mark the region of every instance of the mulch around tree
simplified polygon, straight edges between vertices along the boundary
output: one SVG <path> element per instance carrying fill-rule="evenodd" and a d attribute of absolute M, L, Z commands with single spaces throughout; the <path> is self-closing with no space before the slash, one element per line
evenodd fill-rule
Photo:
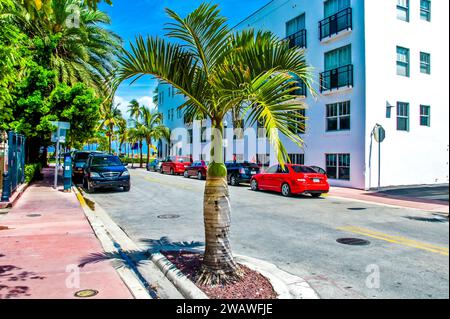
<path fill-rule="evenodd" d="M 267 278 L 243 265 L 239 265 L 244 274 L 241 280 L 236 282 L 225 285 L 209 286 L 196 284 L 209 298 L 214 299 L 276 299 L 277 295 L 272 286 Z M 195 283 L 195 280 L 200 269 L 203 257 L 202 254 L 183 251 L 167 251 L 161 253 L 171 262 L 188 278 Z"/>

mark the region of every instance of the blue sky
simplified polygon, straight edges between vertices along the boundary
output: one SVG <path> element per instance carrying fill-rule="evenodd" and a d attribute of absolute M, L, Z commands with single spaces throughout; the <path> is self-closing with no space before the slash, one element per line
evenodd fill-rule
<path fill-rule="evenodd" d="M 129 47 L 129 42 L 134 40 L 136 35 L 164 36 L 164 24 L 169 21 L 164 9 L 167 7 L 184 16 L 193 10 L 201 4 L 204 0 L 113 0 L 113 6 L 101 5 L 100 9 L 109 13 L 112 20 L 112 24 L 111 29 L 122 37 L 126 48 Z M 141 79 L 130 87 L 129 83 L 123 83 L 118 90 L 116 94 L 116 102 L 121 104 L 121 109 L 126 117 L 125 111 L 129 101 L 136 98 L 142 104 L 152 107 L 151 97 L 153 91 L 156 86 L 156 82 L 149 77 Z M 268 0 L 214 0 L 213 3 L 219 4 L 222 14 L 229 19 L 229 25 L 233 26 L 252 13 L 270 1 Z"/>

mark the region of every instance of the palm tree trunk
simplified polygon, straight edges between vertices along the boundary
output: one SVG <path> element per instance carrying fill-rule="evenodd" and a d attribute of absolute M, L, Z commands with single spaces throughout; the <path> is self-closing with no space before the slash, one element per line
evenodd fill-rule
<path fill-rule="evenodd" d="M 144 167 L 143 166 L 143 143 L 141 139 L 139 143 L 140 153 L 140 168 Z"/>
<path fill-rule="evenodd" d="M 109 154 L 111 154 L 112 150 L 112 134 L 110 130 L 109 134 L 109 138 L 108 136 L 109 142 Z"/>
<path fill-rule="evenodd" d="M 205 250 L 203 264 L 197 280 L 200 284 L 216 285 L 236 281 L 241 277 L 242 273 L 235 261 L 231 251 L 229 239 L 229 235 L 231 220 L 231 210 L 227 178 L 227 172 L 223 158 L 223 149 L 222 145 L 223 127 L 221 121 L 215 120 L 213 126 L 212 140 L 211 147 L 211 164 L 209 165 L 204 194 L 204 215 L 205 237 Z"/>
<path fill-rule="evenodd" d="M 147 147 L 148 147 L 146 160 L 146 164 L 147 166 L 145 167 L 149 167 L 148 166 L 150 159 L 150 152 L 151 140 L 147 140 L 146 143 L 147 141 Z"/>

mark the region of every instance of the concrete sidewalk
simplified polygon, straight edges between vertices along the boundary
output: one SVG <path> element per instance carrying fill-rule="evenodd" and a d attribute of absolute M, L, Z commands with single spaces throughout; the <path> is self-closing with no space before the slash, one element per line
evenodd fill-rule
<path fill-rule="evenodd" d="M 334 197 L 346 199 L 366 202 L 375 204 L 422 210 L 449 215 L 449 205 L 443 201 L 439 200 L 420 198 L 414 198 L 412 197 L 395 195 L 384 192 L 367 191 L 355 189 L 336 187 L 332 187 L 329 194 L 330 197 Z"/>
<path fill-rule="evenodd" d="M 54 298 L 61 299 L 78 298 L 73 295 L 80 290 L 91 289 L 99 292 L 94 298 L 103 299 L 131 299 L 132 295 L 115 270 L 110 260 L 96 263 L 90 263 L 82 267 L 78 266 L 82 260 L 93 254 L 102 254 L 103 250 L 90 225 L 84 214 L 75 194 L 55 190 L 51 187 L 53 174 L 51 169 L 44 169 L 44 180 L 30 186 L 19 201 L 8 214 L 0 218 L 0 299 L 16 298 L 47 299 Z"/>

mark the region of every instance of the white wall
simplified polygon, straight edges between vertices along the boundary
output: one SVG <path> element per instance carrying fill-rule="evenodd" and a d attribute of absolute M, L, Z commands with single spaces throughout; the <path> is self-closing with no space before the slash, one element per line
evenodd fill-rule
<path fill-rule="evenodd" d="M 383 125 L 387 132 L 386 141 L 382 143 L 381 175 L 381 186 L 419 184 L 448 183 L 449 109 L 449 67 L 448 60 L 449 0 L 431 0 L 431 22 L 420 20 L 420 0 L 410 0 L 410 23 L 396 19 L 396 0 L 380 1 L 366 0 L 366 30 L 367 98 L 366 139 L 376 123 Z M 396 107 L 392 108 L 392 115 L 390 119 L 386 119 L 386 101 L 395 106 L 398 101 L 410 103 L 410 132 L 396 131 Z M 396 46 L 410 48 L 410 78 L 396 75 Z M 421 104 L 431 106 L 431 127 L 419 126 L 419 108 Z M 431 53 L 431 76 L 420 73 L 420 51 Z M 366 187 L 377 185 L 378 155 L 377 145 L 374 144 L 372 171 L 373 176 L 371 185 L 366 180 Z M 366 155 L 368 159 L 370 150 L 367 142 Z"/>
<path fill-rule="evenodd" d="M 238 25 L 237 29 L 253 28 L 272 31 L 281 38 L 286 38 L 286 22 L 306 12 L 307 46 L 307 62 L 314 67 L 314 90 L 319 93 L 319 73 L 324 72 L 324 56 L 325 52 L 350 44 L 352 45 L 352 60 L 354 67 L 354 88 L 345 92 L 328 95 L 319 94 L 316 99 L 309 94 L 305 101 L 308 108 L 306 112 L 307 119 L 307 130 L 304 136 L 305 145 L 304 150 L 284 138 L 289 153 L 305 153 L 305 164 L 325 167 L 325 153 L 351 153 L 351 181 L 331 180 L 332 185 L 359 188 L 364 188 L 365 180 L 364 174 L 365 158 L 364 149 L 365 113 L 364 109 L 365 103 L 364 44 L 364 13 L 363 2 L 358 0 L 352 0 L 353 18 L 353 29 L 349 34 L 328 43 L 321 43 L 319 39 L 319 21 L 323 19 L 323 1 L 299 0 L 275 0 Z M 326 104 L 339 102 L 351 100 L 351 130 L 340 132 L 326 132 Z"/>

